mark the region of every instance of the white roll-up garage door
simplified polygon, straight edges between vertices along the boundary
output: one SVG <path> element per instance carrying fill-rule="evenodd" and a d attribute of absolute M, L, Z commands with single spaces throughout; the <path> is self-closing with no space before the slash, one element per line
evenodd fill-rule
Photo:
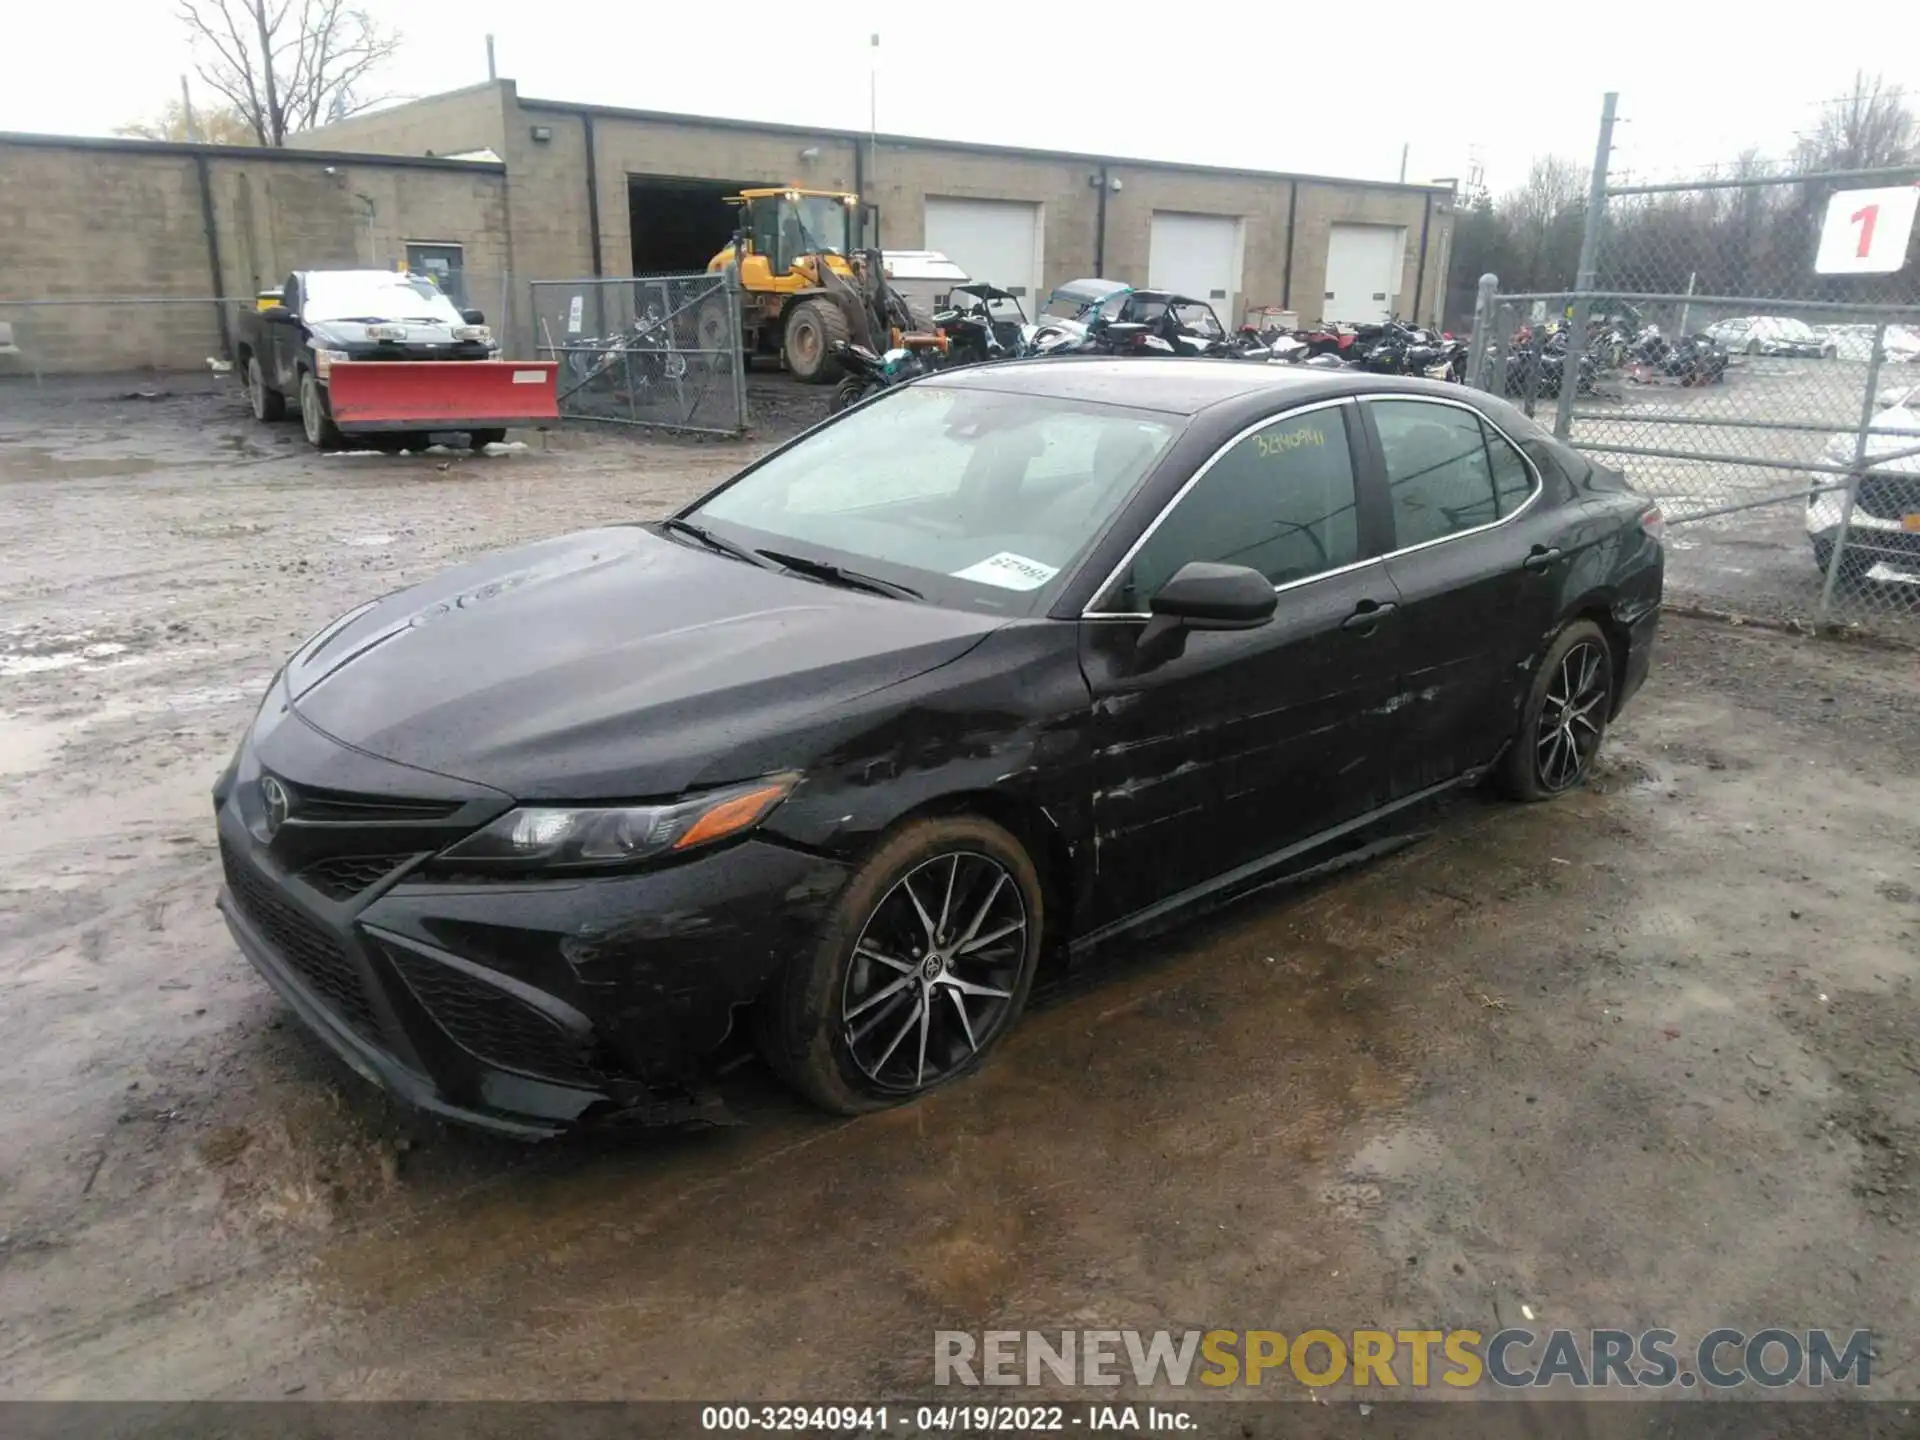
<path fill-rule="evenodd" d="M 925 248 L 945 253 L 975 280 L 999 286 L 1019 296 L 1029 315 L 1037 309 L 1037 293 L 1043 268 L 1040 205 L 1026 202 L 930 197 L 925 202 Z"/>
<path fill-rule="evenodd" d="M 1338 223 L 1331 225 L 1328 245 L 1325 293 L 1321 314 L 1323 321 L 1353 324 L 1378 323 L 1396 312 L 1404 260 L 1406 230 L 1402 227 Z"/>
<path fill-rule="evenodd" d="M 1243 230 L 1239 218 L 1175 212 L 1154 212 L 1151 218 L 1148 287 L 1173 291 L 1210 302 L 1223 326 L 1232 332 L 1241 322 L 1239 294 Z"/>

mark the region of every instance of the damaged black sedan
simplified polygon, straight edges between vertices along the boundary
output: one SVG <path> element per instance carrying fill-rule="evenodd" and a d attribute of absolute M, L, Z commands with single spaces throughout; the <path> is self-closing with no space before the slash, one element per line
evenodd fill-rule
<path fill-rule="evenodd" d="M 902 387 L 800 436 L 668 520 L 569 534 L 467 565 L 341 617 L 291 656 L 215 790 L 227 920 L 242 950 L 301 1017 L 357 1070 L 426 1110 L 529 1136 L 697 1093 L 704 1060 L 744 1026 L 787 1080 L 820 1106 L 852 1113 L 909 1099 L 975 1068 L 1018 1019 L 1043 953 L 1072 954 L 1314 863 L 1334 846 L 1447 789 L 1489 777 L 1516 798 L 1545 799 L 1582 783 L 1612 719 L 1646 675 L 1662 591 L 1660 515 L 1616 475 L 1557 443 L 1504 402 L 1455 387 L 1345 372 L 1094 358 L 950 372 Z"/>

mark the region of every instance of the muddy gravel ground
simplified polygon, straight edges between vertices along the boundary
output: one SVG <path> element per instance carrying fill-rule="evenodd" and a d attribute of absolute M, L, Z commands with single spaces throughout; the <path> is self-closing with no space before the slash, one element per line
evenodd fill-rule
<path fill-rule="evenodd" d="M 207 792 L 281 656 L 334 613 L 482 549 L 591 523 L 646 518 L 727 472 L 752 448 L 567 435 L 490 456 L 316 457 L 206 385 L 145 401 L 99 386 L 0 390 L 0 1331 L 0 1397 L 815 1397 L 924 1394 L 936 1328 L 1210 1328 L 1596 1326 L 1874 1328 L 1876 1394 L 1920 1395 L 1914 1278 L 1920 1262 L 1920 664 L 1914 653 L 1671 618 L 1651 683 L 1616 730 L 1598 783 L 1561 803 L 1521 809 L 1471 795 L 1426 818 L 1415 844 L 1312 886 L 1268 893 L 1052 984 L 989 1068 L 912 1108 L 847 1122 L 805 1112 L 748 1062 L 723 1081 L 738 1125 L 518 1148 L 400 1114 L 310 1040 L 236 952 L 213 908 L 218 868 Z"/>

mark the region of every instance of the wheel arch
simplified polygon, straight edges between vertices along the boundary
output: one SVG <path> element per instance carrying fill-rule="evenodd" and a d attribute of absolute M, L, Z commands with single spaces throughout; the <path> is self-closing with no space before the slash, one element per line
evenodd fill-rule
<path fill-rule="evenodd" d="M 1580 620 L 1590 621 L 1597 625 L 1607 641 L 1612 673 L 1610 719 L 1618 715 L 1622 703 L 1622 691 L 1628 667 L 1628 658 L 1632 643 L 1630 627 L 1618 616 L 1612 595 L 1600 592 L 1585 597 L 1566 614 L 1560 628 Z"/>
<path fill-rule="evenodd" d="M 922 800 L 896 818 L 873 844 L 875 849 L 900 828 L 917 820 L 973 815 L 997 824 L 1014 836 L 1025 849 L 1039 877 L 1045 909 L 1041 964 L 1061 951 L 1070 935 L 1077 894 L 1074 855 L 1068 839 L 1036 799 L 1002 790 L 976 788 L 955 790 Z"/>

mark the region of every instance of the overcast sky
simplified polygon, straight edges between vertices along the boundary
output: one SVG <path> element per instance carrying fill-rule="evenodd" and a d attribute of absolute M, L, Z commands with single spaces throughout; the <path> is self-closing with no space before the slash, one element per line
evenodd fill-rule
<path fill-rule="evenodd" d="M 1602 91 L 1623 92 L 1615 169 L 1668 179 L 1753 146 L 1779 154 L 1863 65 L 1920 93 L 1920 27 L 1910 0 L 1745 7 L 1730 4 L 1420 3 L 1398 0 L 1090 4 L 1072 0 L 975 0 L 908 7 L 738 0 L 686 5 L 601 0 L 363 0 L 365 7 L 402 30 L 406 45 L 377 88 L 399 95 L 434 93 L 485 79 L 485 34 L 495 34 L 501 75 L 516 79 L 524 96 L 857 129 L 869 124 L 869 60 L 878 56 L 878 118 L 881 131 L 1194 162 L 1393 179 L 1409 143 L 1408 180 L 1466 175 L 1476 155 L 1496 191 L 1517 183 L 1537 153 L 1590 161 Z M 0 130 L 104 134 L 165 104 L 192 60 L 171 0 L 94 0 L 82 5 L 0 0 Z"/>

